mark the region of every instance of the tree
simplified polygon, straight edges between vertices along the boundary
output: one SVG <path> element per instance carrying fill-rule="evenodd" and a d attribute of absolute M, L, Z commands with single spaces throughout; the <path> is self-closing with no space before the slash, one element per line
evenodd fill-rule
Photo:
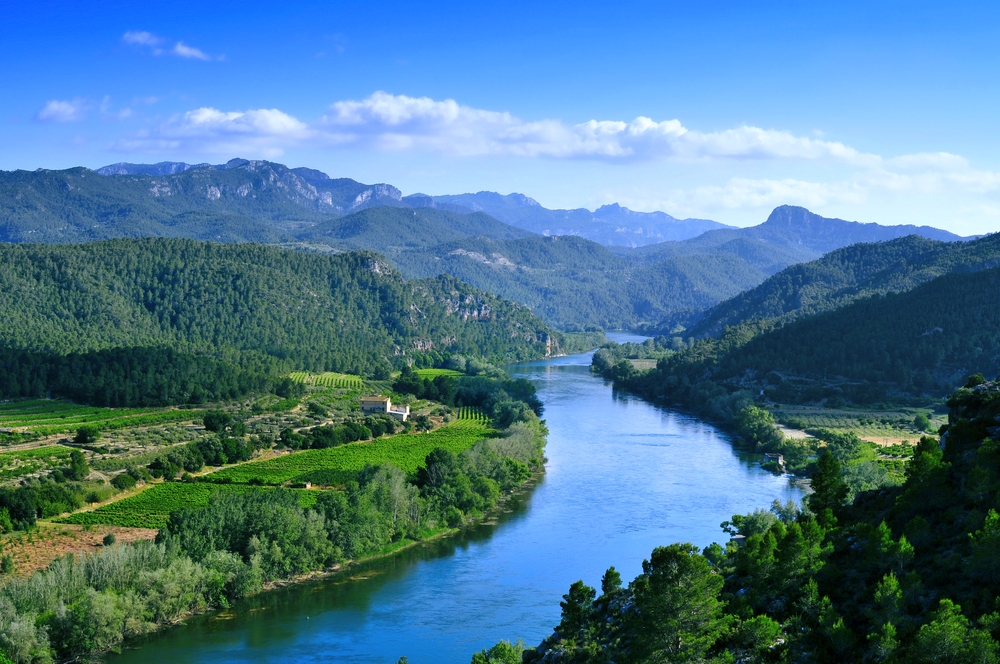
<path fill-rule="evenodd" d="M 596 596 L 595 588 L 585 585 L 581 579 L 571 585 L 568 593 L 563 596 L 563 601 L 559 603 L 562 610 L 562 620 L 555 630 L 562 638 L 569 639 L 580 636 L 584 637 L 590 621 L 593 602 Z"/>
<path fill-rule="evenodd" d="M 522 660 L 522 656 L 526 648 L 523 642 L 520 640 L 513 644 L 508 641 L 501 641 L 489 649 L 474 654 L 471 661 L 472 664 L 521 664 Z"/>
<path fill-rule="evenodd" d="M 926 431 L 930 428 L 930 421 L 927 415 L 923 413 L 918 413 L 914 418 L 913 425 L 916 430 L 921 432 Z"/>
<path fill-rule="evenodd" d="M 203 418 L 203 424 L 206 430 L 214 432 L 223 432 L 234 424 L 235 420 L 231 415 L 223 411 L 216 410 L 206 412 Z"/>
<path fill-rule="evenodd" d="M 630 661 L 702 662 L 706 659 L 710 651 L 729 630 L 732 623 L 732 617 L 723 615 L 724 603 L 718 598 L 725 580 L 715 572 L 693 544 L 674 544 L 669 546 L 655 548 L 649 559 L 643 562 L 643 571 L 630 585 L 635 610 L 628 615 L 627 638 Z"/>
<path fill-rule="evenodd" d="M 916 635 L 911 650 L 911 657 L 914 662 L 932 664 L 977 664 L 997 662 L 997 644 L 985 630 L 971 628 L 969 620 L 961 614 L 961 607 L 948 599 L 942 599 L 937 611 L 931 614 L 931 622 L 922 626 Z"/>
<path fill-rule="evenodd" d="M 80 445 L 91 445 L 97 442 L 100 437 L 100 431 L 96 425 L 86 425 L 77 429 L 76 435 L 74 439 L 74 443 Z"/>
<path fill-rule="evenodd" d="M 70 454 L 70 464 L 68 470 L 65 474 L 73 480 L 82 480 L 91 472 L 85 456 L 81 450 L 73 450 Z"/>
<path fill-rule="evenodd" d="M 753 405 L 749 405 L 743 408 L 738 412 L 734 421 L 734 425 L 739 435 L 751 445 L 752 449 L 768 449 L 781 444 L 783 437 L 780 431 L 775 428 L 775 422 L 772 414 L 768 411 Z"/>
<path fill-rule="evenodd" d="M 820 524 L 828 528 L 836 524 L 836 518 L 835 514 L 843 505 L 849 490 L 841 476 L 840 465 L 828 449 L 824 449 L 820 454 L 817 463 L 817 469 L 812 478 L 811 483 L 814 492 L 806 498 L 810 508 L 815 513 Z"/>

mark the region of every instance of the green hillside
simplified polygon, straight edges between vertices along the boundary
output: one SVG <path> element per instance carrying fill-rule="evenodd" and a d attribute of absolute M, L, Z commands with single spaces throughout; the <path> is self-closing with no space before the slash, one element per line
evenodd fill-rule
<path fill-rule="evenodd" d="M 111 240 L 79 245 L 0 245 L 0 309 L 5 312 L 0 338 L 4 368 L 0 381 L 2 396 L 32 396 L 63 374 L 84 371 L 81 367 L 136 364 L 149 369 L 135 374 L 167 375 L 167 366 L 157 368 L 156 351 L 136 349 L 169 349 L 171 355 L 163 361 L 170 367 L 189 367 L 191 357 L 203 357 L 259 375 L 295 369 L 385 376 L 408 357 L 431 352 L 485 356 L 498 363 L 546 355 L 550 329 L 522 306 L 507 302 L 447 276 L 408 282 L 379 255 L 363 252 L 326 256 L 255 245 L 223 245 L 171 239 Z M 70 353 L 87 354 L 72 361 L 63 359 Z M 224 373 L 222 366 L 212 364 L 212 373 Z"/>
<path fill-rule="evenodd" d="M 596 325 L 608 328 L 619 328 L 660 321 L 664 316 L 705 308 L 761 282 L 767 276 L 736 256 L 721 253 L 698 256 L 672 257 L 660 262 L 647 263 L 616 255 L 599 244 L 574 236 L 534 237 L 502 242 L 482 237 L 465 239 L 422 251 L 407 251 L 391 254 L 391 258 L 407 276 L 421 277 L 444 272 L 528 306 L 539 317 L 561 327 Z"/>
<path fill-rule="evenodd" d="M 738 405 L 761 396 L 783 403 L 871 404 L 942 396 L 964 377 L 975 372 L 994 377 L 1000 370 L 1000 268 L 946 275 L 906 292 L 869 297 L 830 312 L 803 317 L 778 327 L 775 322 L 757 322 L 731 327 L 720 338 L 706 338 L 676 353 L 660 352 L 665 356 L 651 372 L 638 373 L 625 365 L 601 369 L 627 387 L 652 398 L 676 402 L 722 420 L 731 419 Z"/>
<path fill-rule="evenodd" d="M 789 267 L 771 277 L 755 288 L 746 291 L 694 317 L 686 334 L 696 337 L 720 334 L 725 328 L 755 319 L 772 319 L 789 320 L 805 315 L 836 309 L 858 299 L 886 293 L 906 291 L 939 276 L 952 272 L 971 271 L 1000 266 L 1000 234 L 965 242 L 938 242 L 914 235 L 885 242 L 857 244 L 834 251 L 815 261 Z"/>
<path fill-rule="evenodd" d="M 374 250 L 391 256 L 399 250 L 431 247 L 465 238 L 482 236 L 502 240 L 530 237 L 529 232 L 505 224 L 481 212 L 463 214 L 430 208 L 411 208 L 380 207 L 360 211 L 340 218 L 326 220 L 311 228 L 298 231 L 295 236 L 300 240 L 317 244 L 324 243 L 337 248 Z"/>
<path fill-rule="evenodd" d="M 779 396 L 783 382 L 799 377 L 830 383 L 845 381 L 843 389 L 849 394 L 863 386 L 883 386 L 886 390 L 914 394 L 942 395 L 968 375 L 977 372 L 996 377 L 1000 367 L 1000 268 L 978 272 L 946 275 L 905 293 L 871 297 L 829 313 L 803 318 L 750 341 L 736 352 L 730 352 L 719 361 L 720 376 L 733 377 L 753 372 L 760 376 L 772 371 L 786 379 L 769 378 Z"/>

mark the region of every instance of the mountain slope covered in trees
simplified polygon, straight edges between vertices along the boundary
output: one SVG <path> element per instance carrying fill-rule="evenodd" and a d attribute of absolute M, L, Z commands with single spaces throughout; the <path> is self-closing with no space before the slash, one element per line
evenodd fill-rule
<path fill-rule="evenodd" d="M 789 320 L 802 316 L 838 308 L 858 299 L 878 294 L 904 291 L 948 273 L 980 270 L 1000 266 L 1000 235 L 993 235 L 971 241 L 958 243 L 933 241 L 915 235 L 879 243 L 862 243 L 831 252 L 818 260 L 789 267 L 760 284 L 695 316 L 686 334 L 696 337 L 720 334 L 726 327 L 757 319 Z"/>
<path fill-rule="evenodd" d="M 0 245 L 0 306 L 6 318 L 0 336 L 7 375 L 0 385 L 3 396 L 19 396 L 39 390 L 30 378 L 32 366 L 65 365 L 54 359 L 68 355 L 141 348 L 166 349 L 189 356 L 207 356 L 256 373 L 270 375 L 295 368 L 387 376 L 391 369 L 425 353 L 457 353 L 487 357 L 497 362 L 544 356 L 560 339 L 524 307 L 501 299 L 447 276 L 408 282 L 379 255 L 365 252 L 325 256 L 256 245 L 220 245 L 187 240 L 143 239 L 110 241 L 78 245 Z"/>
<path fill-rule="evenodd" d="M 706 338 L 659 361 L 655 370 L 640 374 L 623 365 L 615 374 L 622 384 L 649 397 L 679 403 L 719 419 L 731 419 L 733 402 L 764 395 L 777 402 L 813 402 L 871 404 L 892 400 L 943 396 L 963 376 L 977 372 L 994 377 L 1000 370 L 1000 307 L 996 307 L 1000 290 L 1000 267 L 981 271 L 946 274 L 904 293 L 890 293 L 859 300 L 839 309 L 798 319 L 781 326 L 776 322 L 754 321 L 729 328 L 720 338 Z"/>
<path fill-rule="evenodd" d="M 62 243 L 126 237 L 181 237 L 222 242 L 262 242 L 321 252 L 372 250 L 381 252 L 408 276 L 431 277 L 445 272 L 526 305 L 549 322 L 571 330 L 595 324 L 613 329 L 689 322 L 707 308 L 758 284 L 786 267 L 859 240 L 874 241 L 914 233 L 949 241 L 958 237 L 935 229 L 879 226 L 819 217 L 801 208 L 779 207 L 760 227 L 713 229 L 696 237 L 635 248 L 602 246 L 577 236 L 558 244 L 461 204 L 493 210 L 545 210 L 529 199 L 484 193 L 438 200 L 421 194 L 404 197 L 392 185 L 365 185 L 349 179 L 335 179 L 311 168 L 290 168 L 271 162 L 236 159 L 218 166 L 172 162 L 151 165 L 115 164 L 99 170 L 107 176 L 85 169 L 0 172 L 0 241 Z M 632 232 L 660 213 L 644 215 L 617 206 L 605 206 L 592 215 L 617 229 Z M 509 221 L 534 228 L 530 223 L 515 215 Z M 662 224 L 681 223 L 663 214 Z M 575 219 L 581 211 L 564 211 Z M 557 232 L 577 233 L 571 227 Z"/>

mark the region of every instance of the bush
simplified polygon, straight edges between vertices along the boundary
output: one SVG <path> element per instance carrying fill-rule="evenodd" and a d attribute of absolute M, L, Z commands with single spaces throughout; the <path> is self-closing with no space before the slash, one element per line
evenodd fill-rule
<path fill-rule="evenodd" d="M 114 477 L 111 481 L 111 485 L 117 489 L 122 491 L 133 488 L 137 485 L 136 479 L 126 472 L 127 473 L 122 473 Z"/>
<path fill-rule="evenodd" d="M 8 555 L 4 555 L 0 560 L 0 572 L 4 575 L 12 574 L 14 571 L 14 562 L 12 556 Z"/>
<path fill-rule="evenodd" d="M 79 428 L 73 442 L 79 445 L 91 445 L 99 440 L 100 436 L 100 431 L 96 425 L 86 425 Z"/>
<path fill-rule="evenodd" d="M 114 533 L 107 533 L 102 540 L 103 546 L 108 547 L 112 546 L 117 542 L 116 537 Z"/>

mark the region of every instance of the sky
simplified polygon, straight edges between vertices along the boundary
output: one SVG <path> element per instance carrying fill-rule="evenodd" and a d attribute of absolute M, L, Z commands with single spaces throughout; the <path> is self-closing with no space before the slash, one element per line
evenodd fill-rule
<path fill-rule="evenodd" d="M 761 223 L 778 204 L 798 204 L 824 215 L 866 222 L 931 225 L 965 235 L 1000 231 L 1000 3 L 842 2 L 469 3 L 297 2 L 0 2 L 0 170 L 172 161 L 221 163 L 239 157 L 316 168 L 336 177 L 394 184 L 405 193 L 452 194 L 483 190 L 524 193 L 549 208 L 595 208 L 615 201 L 630 208 L 746 226 Z"/>

